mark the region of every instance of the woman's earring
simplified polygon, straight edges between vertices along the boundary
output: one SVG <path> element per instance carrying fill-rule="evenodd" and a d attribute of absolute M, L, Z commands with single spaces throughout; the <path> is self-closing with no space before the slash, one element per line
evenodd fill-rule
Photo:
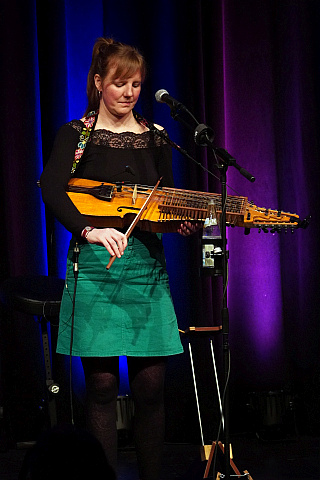
<path fill-rule="evenodd" d="M 103 91 L 98 91 L 99 100 L 100 98 L 101 100 L 102 92 Z"/>

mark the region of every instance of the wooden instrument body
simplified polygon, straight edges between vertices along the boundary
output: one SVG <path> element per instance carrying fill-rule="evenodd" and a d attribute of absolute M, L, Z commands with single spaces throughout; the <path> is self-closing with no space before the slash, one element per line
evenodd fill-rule
<path fill-rule="evenodd" d="M 67 192 L 71 200 L 80 212 L 88 218 L 88 224 L 98 227 L 109 227 L 121 228 L 129 226 L 152 191 L 152 188 L 139 185 L 113 184 L 84 179 L 72 178 L 69 182 Z M 141 218 L 138 225 L 141 230 L 156 232 L 172 232 L 177 230 L 182 222 L 187 221 L 203 223 L 208 216 L 208 203 L 213 199 L 218 220 L 221 214 L 221 194 L 183 190 L 166 187 L 157 190 Z M 235 196 L 227 196 L 226 217 L 227 225 L 249 228 L 258 228 L 279 230 L 283 228 L 295 229 L 299 226 L 299 215 L 258 207 L 248 202 L 247 197 Z M 107 199 L 96 198 L 100 196 L 100 189 L 104 190 L 102 196 L 107 191 Z"/>

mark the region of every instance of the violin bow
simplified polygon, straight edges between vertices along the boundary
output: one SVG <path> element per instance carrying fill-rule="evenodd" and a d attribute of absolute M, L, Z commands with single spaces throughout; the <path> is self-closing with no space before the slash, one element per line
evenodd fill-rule
<path fill-rule="evenodd" d="M 152 198 L 155 194 L 158 187 L 162 179 L 162 177 L 161 177 L 156 184 L 150 194 L 141 208 L 139 212 L 136 216 L 127 230 L 125 234 L 128 239 L 133 230 L 139 221 L 141 219 L 142 215 L 146 209 Z M 111 255 L 108 263 L 106 267 L 107 271 L 110 268 L 116 258 L 116 254 L 112 256 Z"/>

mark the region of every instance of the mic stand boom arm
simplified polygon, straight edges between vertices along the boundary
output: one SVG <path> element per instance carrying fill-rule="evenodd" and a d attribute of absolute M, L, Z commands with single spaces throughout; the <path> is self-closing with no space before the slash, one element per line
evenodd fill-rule
<path fill-rule="evenodd" d="M 202 168 L 205 172 L 219 179 L 216 175 L 191 156 L 188 152 L 181 147 L 172 140 L 170 138 L 164 130 L 160 130 L 152 123 L 147 120 L 138 112 L 134 111 L 134 114 L 138 121 L 145 126 L 151 131 L 152 131 L 157 135 L 162 138 L 171 146 L 178 151 L 184 156 L 195 163 L 198 167 Z M 187 122 L 182 122 L 186 125 L 190 128 Z"/>
<path fill-rule="evenodd" d="M 211 148 L 215 157 L 219 157 L 219 158 L 227 167 L 232 166 L 236 168 L 239 172 L 242 175 L 251 182 L 255 182 L 255 177 L 250 173 L 242 167 L 241 167 L 227 150 L 220 148 L 214 147 L 213 142 L 214 137 L 213 130 L 205 124 L 199 124 L 194 131 L 194 139 L 197 145 L 203 146 L 207 146 Z"/>
<path fill-rule="evenodd" d="M 242 175 L 251 182 L 255 182 L 255 177 L 237 163 L 235 159 L 223 148 L 218 148 L 213 146 L 213 139 L 214 137 L 213 130 L 205 124 L 199 124 L 191 112 L 181 104 L 179 104 L 172 108 L 171 109 L 171 115 L 173 119 L 178 121 L 194 132 L 194 140 L 197 145 L 205 146 L 206 145 L 210 147 L 216 159 L 219 158 L 225 165 L 235 167 L 239 172 Z M 185 150 L 170 139 L 168 135 L 163 130 L 159 130 L 153 123 L 149 122 L 135 111 L 135 115 L 137 119 L 151 130 L 161 137 L 169 144 L 187 158 L 193 161 L 198 166 L 209 174 L 218 178 L 214 174 L 195 159 Z M 189 124 L 191 123 L 179 115 L 180 110 L 188 114 L 197 125 L 195 129 Z"/>

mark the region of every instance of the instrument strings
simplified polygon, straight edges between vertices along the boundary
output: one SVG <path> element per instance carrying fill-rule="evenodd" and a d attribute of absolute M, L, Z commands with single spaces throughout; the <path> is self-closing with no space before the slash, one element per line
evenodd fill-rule
<path fill-rule="evenodd" d="M 185 220 L 204 221 L 208 214 L 208 202 L 214 200 L 215 208 L 218 215 L 222 213 L 221 194 L 204 192 L 200 192 L 164 187 L 161 189 L 157 190 L 151 203 L 156 204 L 159 214 L 159 221 L 180 220 Z M 92 187 L 88 187 L 77 185 L 69 186 L 69 191 L 93 194 L 96 189 L 110 187 L 110 196 L 109 200 L 112 200 L 112 196 L 115 195 L 124 199 L 132 197 L 134 188 L 137 192 L 137 196 L 144 197 L 150 194 L 150 187 L 141 185 L 123 184 L 118 192 L 115 188 L 115 185 L 102 183 L 101 186 Z M 247 204 L 247 197 L 228 196 L 225 205 L 226 211 L 229 216 L 228 221 L 232 223 L 232 218 L 238 215 L 244 215 Z M 148 219 L 148 210 L 142 216 L 143 219 Z"/>

